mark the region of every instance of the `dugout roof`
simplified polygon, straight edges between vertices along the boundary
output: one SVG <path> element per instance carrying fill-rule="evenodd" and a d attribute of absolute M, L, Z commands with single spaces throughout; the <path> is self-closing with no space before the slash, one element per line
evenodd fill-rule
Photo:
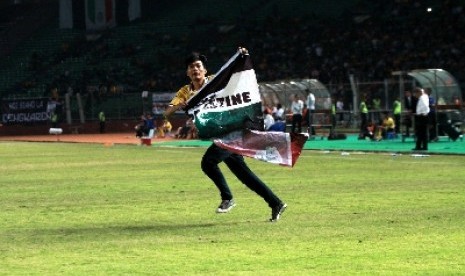
<path fill-rule="evenodd" d="M 440 69 L 423 69 L 419 70 L 415 70 L 408 72 L 408 75 L 412 77 L 419 83 L 422 88 L 431 87 L 433 96 L 436 98 L 437 104 L 453 105 L 455 100 L 458 99 L 462 102 L 461 95 L 461 91 L 459 86 L 455 79 L 451 74 L 444 70 Z"/>
<path fill-rule="evenodd" d="M 274 106 L 278 103 L 280 103 L 284 106 L 289 107 L 291 103 L 291 96 L 295 94 L 299 95 L 301 100 L 305 101 L 310 90 L 314 94 L 316 101 L 316 109 L 331 109 L 331 99 L 329 91 L 322 83 L 315 79 L 302 79 L 300 80 L 281 81 L 267 82 L 259 83 L 259 89 L 264 105 L 269 105 Z"/>

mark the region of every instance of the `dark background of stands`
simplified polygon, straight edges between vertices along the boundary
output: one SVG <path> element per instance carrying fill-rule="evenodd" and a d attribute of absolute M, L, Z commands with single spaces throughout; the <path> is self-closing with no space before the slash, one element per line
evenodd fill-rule
<path fill-rule="evenodd" d="M 116 10 L 118 26 L 102 32 L 100 38 L 94 41 L 86 41 L 86 31 L 79 27 L 84 23 L 75 20 L 76 29 L 58 29 L 58 0 L 31 0 L 13 6 L 8 0 L 0 3 L 0 97 L 5 98 L 50 97 L 55 93 L 60 96 L 71 90 L 93 99 L 101 105 L 113 97 L 146 91 L 174 91 L 187 82 L 183 61 L 190 51 L 199 51 L 208 55 L 210 72 L 216 71 L 235 51 L 238 46 L 246 46 L 251 52 L 259 82 L 284 79 L 315 78 L 332 88 L 349 81 L 349 74 L 353 74 L 360 81 L 380 81 L 391 77 L 391 71 L 430 68 L 439 68 L 449 71 L 458 81 L 464 94 L 465 88 L 465 20 L 464 1 L 453 0 L 423 1 L 393 0 L 381 1 L 359 0 L 317 0 L 313 1 L 297 0 L 235 0 L 213 1 L 141 0 L 142 12 L 141 18 L 131 22 L 124 20 L 124 11 Z M 431 7 L 433 12 L 427 12 L 427 7 Z M 131 117 L 135 111 L 128 111 Z M 333 89 L 332 93 L 342 93 Z M 125 0 L 116 0 L 118 4 Z"/>

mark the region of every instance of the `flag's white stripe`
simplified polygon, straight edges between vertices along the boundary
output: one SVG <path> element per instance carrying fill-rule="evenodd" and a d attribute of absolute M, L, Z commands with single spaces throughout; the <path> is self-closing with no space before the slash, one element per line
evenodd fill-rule
<path fill-rule="evenodd" d="M 231 57 L 221 68 L 210 81 L 210 82 L 214 80 L 217 76 L 221 74 L 221 72 L 225 70 L 228 66 L 229 67 L 232 62 L 241 54 L 240 50 L 238 50 L 236 54 Z M 203 89 L 203 88 L 199 90 L 197 94 L 199 94 Z M 187 103 L 188 104 L 189 102 L 192 98 L 188 100 Z M 205 85 L 204 87 L 206 87 Z"/>
<path fill-rule="evenodd" d="M 252 68 L 251 70 L 242 71 L 233 74 L 226 85 L 224 89 L 217 91 L 213 93 L 215 98 L 223 98 L 245 92 L 249 92 L 251 102 L 244 102 L 239 105 L 234 105 L 228 106 L 224 104 L 221 107 L 219 102 L 217 102 L 217 107 L 213 108 L 204 109 L 203 105 L 200 105 L 188 111 L 192 114 L 198 111 L 202 112 L 221 112 L 228 111 L 234 109 L 246 107 L 261 102 L 258 85 L 256 78 L 255 72 Z"/>
<path fill-rule="evenodd" d="M 214 139 L 215 144 L 220 147 L 241 155 L 270 163 L 283 165 L 291 167 L 293 163 L 292 156 L 291 137 L 289 133 L 277 132 L 270 132 L 254 131 L 244 136 L 244 131 L 235 131 L 237 132 L 232 132 L 219 138 Z"/>
<path fill-rule="evenodd" d="M 222 93 L 218 93 L 218 96 L 231 95 L 238 93 L 247 91 L 251 93 L 252 99 L 251 103 L 261 102 L 260 94 L 259 93 L 258 84 L 256 78 L 255 71 L 252 69 L 248 70 L 235 73 L 232 75 L 228 83 Z"/>

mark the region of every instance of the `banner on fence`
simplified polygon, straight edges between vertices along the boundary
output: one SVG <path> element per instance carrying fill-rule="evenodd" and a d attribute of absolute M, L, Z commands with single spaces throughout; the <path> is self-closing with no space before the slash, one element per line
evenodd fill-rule
<path fill-rule="evenodd" d="M 2 100 L 1 104 L 2 122 L 4 124 L 20 124 L 41 123 L 49 121 L 50 117 L 50 113 L 56 109 L 57 104 L 55 101 L 51 101 L 47 98 L 37 98 L 33 99 L 22 99 Z"/>

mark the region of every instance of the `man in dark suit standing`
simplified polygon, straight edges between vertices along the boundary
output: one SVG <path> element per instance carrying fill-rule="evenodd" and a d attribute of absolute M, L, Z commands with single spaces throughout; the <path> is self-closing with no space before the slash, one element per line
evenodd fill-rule
<path fill-rule="evenodd" d="M 413 114 L 415 113 L 416 105 L 416 98 L 412 96 L 412 95 L 411 91 L 407 90 L 405 91 L 404 102 L 404 106 L 407 113 L 404 118 L 404 122 L 406 129 L 405 135 L 408 137 L 410 136 L 410 128 L 412 127 L 413 123 Z"/>

